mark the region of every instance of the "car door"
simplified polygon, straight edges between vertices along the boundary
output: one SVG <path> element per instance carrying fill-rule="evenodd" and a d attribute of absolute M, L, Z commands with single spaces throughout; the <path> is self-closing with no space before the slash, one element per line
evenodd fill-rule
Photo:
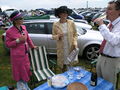
<path fill-rule="evenodd" d="M 46 24 L 47 28 L 48 40 L 48 49 L 47 49 L 49 53 L 54 54 L 56 54 L 56 40 L 53 40 L 52 37 L 52 29 L 53 23 L 51 22 L 47 23 Z"/>
<path fill-rule="evenodd" d="M 28 31 L 29 35 L 31 38 L 33 42 L 36 46 L 44 46 L 42 45 L 46 46 L 47 49 L 48 47 L 48 37 L 47 30 L 45 24 L 46 23 L 42 23 L 38 22 L 40 23 L 25 23 L 26 27 Z"/>

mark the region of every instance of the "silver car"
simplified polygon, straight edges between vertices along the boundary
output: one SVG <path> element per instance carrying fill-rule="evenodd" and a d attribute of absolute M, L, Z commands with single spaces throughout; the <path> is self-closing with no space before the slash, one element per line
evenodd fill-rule
<path fill-rule="evenodd" d="M 103 38 L 100 33 L 99 31 L 91 30 L 90 31 L 91 27 L 91 26 L 87 24 L 78 22 L 75 22 L 76 28 L 77 28 L 78 36 L 78 46 L 80 50 L 79 53 L 80 56 L 84 56 L 89 60 L 97 58 L 99 54 L 99 48 L 101 43 L 103 39 Z M 24 22 L 24 25 L 26 25 L 29 35 L 33 41 L 35 45 L 40 46 L 38 45 L 42 45 L 46 46 L 47 50 L 47 53 L 50 54 L 56 54 L 56 41 L 52 39 L 52 28 L 53 22 L 57 21 L 55 20 L 28 20 Z"/>

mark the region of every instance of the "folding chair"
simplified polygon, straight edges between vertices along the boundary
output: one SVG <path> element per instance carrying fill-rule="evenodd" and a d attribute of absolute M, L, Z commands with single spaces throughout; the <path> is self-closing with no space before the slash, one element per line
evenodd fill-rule
<path fill-rule="evenodd" d="M 116 76 L 117 74 L 116 78 L 117 77 L 116 85 L 116 89 L 120 88 L 119 82 L 120 76 L 120 68 L 119 68 L 116 73 L 117 73 Z M 92 59 L 91 66 L 91 71 L 93 67 L 96 67 L 97 59 L 93 60 Z"/>
<path fill-rule="evenodd" d="M 51 77 L 55 75 L 50 69 L 48 63 L 47 55 L 45 46 L 38 46 L 38 48 L 36 49 L 30 49 L 30 56 L 32 71 L 33 73 L 36 77 L 38 81 L 46 80 L 48 77 Z"/>

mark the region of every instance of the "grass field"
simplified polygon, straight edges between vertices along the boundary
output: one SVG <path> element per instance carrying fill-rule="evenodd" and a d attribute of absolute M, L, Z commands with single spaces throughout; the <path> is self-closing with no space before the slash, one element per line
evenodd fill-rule
<path fill-rule="evenodd" d="M 0 86 L 14 86 L 17 84 L 15 83 L 17 82 L 13 81 L 11 72 L 11 68 L 10 59 L 9 55 L 4 48 L 3 45 L 1 38 L 2 33 L 4 33 L 4 31 L 0 30 Z M 84 66 L 89 72 L 90 70 L 90 62 L 80 57 L 79 58 L 80 63 L 77 65 Z M 49 57 L 52 58 L 57 58 L 55 56 L 51 56 L 53 57 Z M 40 83 L 42 82 L 38 83 L 38 85 L 42 84 Z M 119 89 L 120 87 L 120 81 L 119 83 Z M 56 72 L 59 73 L 59 72 L 60 71 Z"/>
<path fill-rule="evenodd" d="M 9 58 L 9 55 L 5 50 L 3 46 L 3 44 L 1 38 L 2 40 L 1 36 L 3 32 L 4 34 L 4 31 L 0 30 L 0 86 L 10 85 L 14 85 L 15 82 L 12 80 L 11 71 L 11 66 Z"/>

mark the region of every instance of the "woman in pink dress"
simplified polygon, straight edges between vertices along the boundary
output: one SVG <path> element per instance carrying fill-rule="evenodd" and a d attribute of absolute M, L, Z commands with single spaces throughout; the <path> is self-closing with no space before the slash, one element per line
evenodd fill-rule
<path fill-rule="evenodd" d="M 28 55 L 28 51 L 29 47 L 32 48 L 36 48 L 36 45 L 35 47 L 32 41 L 28 35 L 28 33 L 25 26 L 21 24 L 23 24 L 23 14 L 22 14 L 18 11 L 16 11 L 14 12 L 10 15 L 10 19 L 13 23 L 13 26 L 9 28 L 6 32 L 6 45 L 9 49 L 10 47 L 10 57 L 12 66 L 12 70 L 13 78 L 16 82 L 17 80 L 17 90 L 30 90 L 30 89 L 27 84 L 27 83 L 30 79 L 31 72 L 30 71 L 30 63 Z"/>

